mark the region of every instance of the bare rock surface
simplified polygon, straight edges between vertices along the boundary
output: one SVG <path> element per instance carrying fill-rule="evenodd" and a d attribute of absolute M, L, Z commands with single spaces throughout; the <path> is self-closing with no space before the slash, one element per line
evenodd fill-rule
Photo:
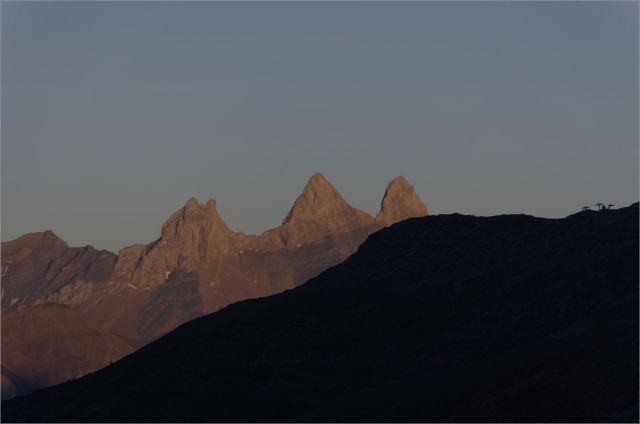
<path fill-rule="evenodd" d="M 33 313 L 31 306 L 52 304 L 67 305 L 75 316 L 88 319 L 104 332 L 126 338 L 136 345 L 142 345 L 159 337 L 183 323 L 241 300 L 267 296 L 293 288 L 350 256 L 371 233 L 402 219 L 426 214 L 426 209 L 405 178 L 396 178 L 388 185 L 379 219 L 351 206 L 325 177 L 318 173 L 311 177 L 280 226 L 255 236 L 232 231 L 219 215 L 215 199 L 200 204 L 196 198 L 190 199 L 163 224 L 159 238 L 148 245 L 137 244 L 121 249 L 117 255 L 88 246 L 83 248 L 70 247 L 52 232 L 32 233 L 2 244 L 2 313 L 21 311 L 26 316 Z M 53 345 L 67 344 L 67 351 L 59 346 L 58 355 L 64 359 L 74 343 L 81 350 L 83 345 L 100 346 L 82 339 L 88 335 L 80 332 L 71 343 L 49 335 L 44 326 L 41 334 L 33 327 L 23 337 L 47 340 Z M 76 377 L 77 369 L 59 373 L 47 372 L 41 366 L 31 380 L 49 384 Z M 107 358 L 93 353 L 94 362 L 79 362 L 86 374 L 105 365 Z M 33 357 L 28 357 L 18 366 L 12 366 L 12 377 L 5 376 L 7 384 L 19 377 Z M 12 356 L 13 343 L 3 344 L 3 358 Z"/>
<path fill-rule="evenodd" d="M 288 247 L 316 241 L 330 234 L 347 232 L 364 225 L 372 223 L 372 217 L 367 213 L 353 207 L 346 202 L 335 188 L 321 174 L 316 173 L 311 178 L 301 194 L 296 200 L 290 211 L 283 221 L 281 226 L 275 230 L 283 246 Z M 266 239 L 269 234 L 264 234 L 260 239 Z"/>
<path fill-rule="evenodd" d="M 393 179 L 388 185 L 385 191 L 381 205 L 381 209 L 375 217 L 375 222 L 380 225 L 387 226 L 404 220 L 409 218 L 426 216 L 428 213 L 427 208 L 416 193 L 412 185 L 404 177 L 400 176 Z"/>
<path fill-rule="evenodd" d="M 109 280 L 117 258 L 113 253 L 103 250 L 97 250 L 91 246 L 80 248 L 71 248 L 51 231 L 46 231 L 41 233 L 30 233 L 11 241 L 2 243 L 2 311 L 16 310 L 22 307 L 42 303 L 47 296 L 57 293 L 65 287 L 80 281 L 89 282 L 100 284 Z"/>

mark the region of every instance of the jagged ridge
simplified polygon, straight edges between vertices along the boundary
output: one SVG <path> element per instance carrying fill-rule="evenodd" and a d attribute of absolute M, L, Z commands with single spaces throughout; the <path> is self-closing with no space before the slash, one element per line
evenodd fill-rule
<path fill-rule="evenodd" d="M 70 248 L 51 232 L 33 234 L 2 244 L 2 312 L 27 308 L 44 303 L 68 304 L 78 316 L 86 316 L 106 331 L 125 337 L 136 345 L 147 343 L 187 321 L 240 300 L 271 295 L 295 287 L 327 268 L 340 262 L 353 253 L 369 234 L 398 220 L 415 215 L 415 208 L 402 212 L 403 205 L 413 204 L 417 196 L 410 191 L 402 191 L 413 198 L 403 202 L 402 196 L 388 197 L 396 183 L 390 183 L 382 203 L 385 210 L 383 219 L 374 220 L 370 215 L 351 206 L 321 174 L 316 173 L 310 179 L 281 225 L 258 235 L 248 235 L 231 231 L 218 214 L 215 199 L 202 204 L 192 197 L 163 224 L 160 238 L 147 245 L 138 244 L 122 248 L 117 255 L 91 248 Z M 15 376 L 21 371 L 13 364 L 3 362 L 3 370 L 11 369 Z M 39 361 L 37 352 L 29 352 L 29 361 Z M 87 364 L 86 372 L 95 370 L 95 363 Z M 8 340 L 2 346 L 11 350 L 12 342 Z M 87 344 L 87 340 L 77 339 L 78 344 Z M 43 309 L 39 315 L 50 313 Z"/>

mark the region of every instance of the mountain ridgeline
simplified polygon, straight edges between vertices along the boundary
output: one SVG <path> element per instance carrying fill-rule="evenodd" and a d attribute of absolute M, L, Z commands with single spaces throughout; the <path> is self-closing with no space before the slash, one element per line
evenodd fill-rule
<path fill-rule="evenodd" d="M 243 301 L 183 325 L 114 364 L 78 380 L 3 402 L 3 421 L 122 422 L 612 422 L 638 422 L 638 299 L 639 217 L 637 204 L 617 210 L 584 211 L 562 219 L 545 219 L 522 215 L 477 217 L 454 214 L 409 219 L 372 234 L 353 256 L 295 289 L 266 298 Z"/>
<path fill-rule="evenodd" d="M 427 209 L 404 176 L 395 178 L 388 185 L 378 214 L 374 217 L 351 206 L 321 174 L 317 173 L 311 177 L 280 226 L 258 235 L 250 235 L 230 230 L 218 213 L 215 199 L 203 204 L 192 198 L 163 224 L 160 237 L 149 245 L 138 244 L 123 248 L 116 254 L 89 246 L 81 248 L 70 247 L 52 232 L 32 233 L 2 244 L 2 393 L 5 398 L 37 388 L 76 378 L 105 366 L 183 323 L 241 300 L 271 295 L 295 287 L 348 257 L 374 231 L 407 218 L 427 215 Z"/>

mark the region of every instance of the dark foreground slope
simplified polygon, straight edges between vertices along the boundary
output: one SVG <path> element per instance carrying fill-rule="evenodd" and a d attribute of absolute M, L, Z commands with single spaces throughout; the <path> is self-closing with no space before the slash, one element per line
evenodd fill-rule
<path fill-rule="evenodd" d="M 638 421 L 638 203 L 628 208 L 598 212 L 586 211 L 557 221 L 521 215 L 484 218 L 456 215 L 410 219 L 373 234 L 351 258 L 298 288 L 273 297 L 242 302 L 186 324 L 113 365 L 84 378 L 2 403 L 3 421 L 536 421 Z"/>

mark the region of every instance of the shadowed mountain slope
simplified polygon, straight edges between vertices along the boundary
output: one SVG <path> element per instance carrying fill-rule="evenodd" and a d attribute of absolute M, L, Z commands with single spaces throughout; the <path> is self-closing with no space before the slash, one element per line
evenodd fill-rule
<path fill-rule="evenodd" d="M 371 235 L 352 257 L 299 287 L 275 296 L 235 303 L 218 312 L 189 322 L 113 365 L 81 379 L 3 402 L 3 421 L 226 421 L 365 421 L 384 422 L 395 421 L 638 422 L 638 203 L 620 210 L 587 211 L 556 220 L 517 215 L 482 218 L 458 215 L 436 216 L 407 220 Z"/>
<path fill-rule="evenodd" d="M 76 332 L 73 339 L 64 338 L 47 326 L 19 329 L 28 319 L 13 322 L 15 330 L 3 336 L 3 393 L 14 393 L 15 381 L 29 379 L 32 384 L 19 387 L 40 387 L 83 375 L 108 364 L 111 359 L 98 351 L 87 352 L 86 346 L 100 347 L 106 334 L 127 339 L 137 346 L 146 344 L 183 323 L 241 300 L 267 296 L 295 287 L 351 255 L 369 234 L 398 220 L 426 214 L 426 208 L 407 183 L 390 198 L 385 194 L 382 203 L 395 211 L 390 220 L 375 221 L 372 216 L 351 206 L 321 174 L 316 173 L 310 179 L 281 225 L 256 236 L 231 230 L 219 216 L 215 199 L 202 204 L 192 198 L 163 224 L 160 237 L 149 245 L 137 244 L 121 249 L 117 255 L 90 247 L 72 248 L 51 232 L 29 234 L 2 244 L 2 314 L 18 311 L 27 318 L 32 312 L 39 317 L 52 311 L 31 308 L 43 304 L 67 305 L 69 314 L 93 323 L 101 332 Z M 36 340 L 44 350 L 59 353 L 59 358 L 42 360 L 34 353 L 25 357 L 16 351 L 19 342 L 11 339 L 19 334 L 21 343 Z M 75 362 L 73 368 L 59 365 L 66 360 Z M 397 177 L 389 185 L 387 192 L 400 181 Z M 417 201 L 422 208 L 408 207 Z M 58 368 L 48 370 L 47 364 Z M 55 329 L 64 330 L 60 323 Z"/>
<path fill-rule="evenodd" d="M 98 369 L 121 358 L 134 351 L 134 347 L 126 340 L 100 328 L 75 312 L 68 306 L 56 304 L 43 304 L 4 314 L 2 318 L 2 377 L 2 395 L 3 399 L 38 388 L 85 375 L 87 368 Z"/>

